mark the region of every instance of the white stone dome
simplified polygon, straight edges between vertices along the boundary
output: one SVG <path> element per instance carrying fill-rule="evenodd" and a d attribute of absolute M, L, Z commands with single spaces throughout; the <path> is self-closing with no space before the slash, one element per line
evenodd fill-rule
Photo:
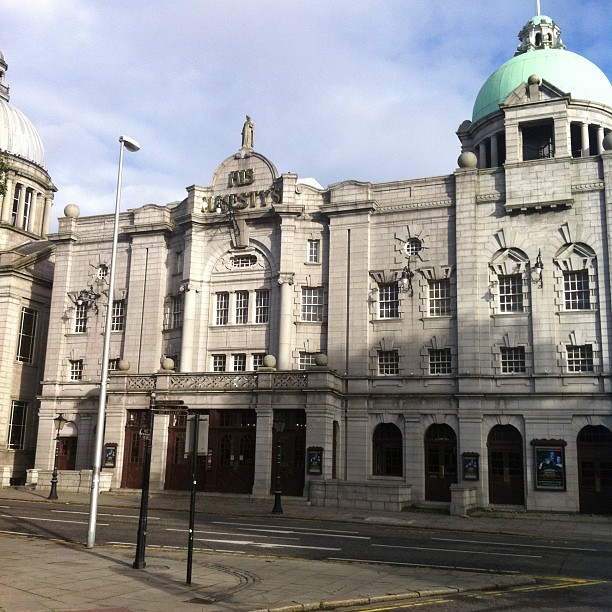
<path fill-rule="evenodd" d="M 46 170 L 46 160 L 43 145 L 40 136 L 28 118 L 21 111 L 10 105 L 5 99 L 0 98 L 0 150 L 4 151 L 32 162 Z"/>

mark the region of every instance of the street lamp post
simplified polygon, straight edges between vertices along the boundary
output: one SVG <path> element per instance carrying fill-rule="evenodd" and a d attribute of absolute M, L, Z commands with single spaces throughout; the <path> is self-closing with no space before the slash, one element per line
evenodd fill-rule
<path fill-rule="evenodd" d="M 277 435 L 276 456 L 276 468 L 274 493 L 275 497 L 274 506 L 271 513 L 278 514 L 282 514 L 283 512 L 281 501 L 281 452 L 282 448 L 281 443 L 281 435 L 285 427 L 285 419 L 279 414 L 276 415 L 273 421 L 273 427 Z"/>
<path fill-rule="evenodd" d="M 54 424 L 56 433 L 55 442 L 55 448 L 54 463 L 51 482 L 51 487 L 48 499 L 54 500 L 58 499 L 57 491 L 58 475 L 59 440 L 60 433 L 67 421 L 64 417 L 62 412 L 54 420 Z"/>
<path fill-rule="evenodd" d="M 134 140 L 126 136 L 119 136 L 120 150 L 116 195 L 113 236 L 108 291 L 107 308 L 101 369 L 101 375 L 94 456 L 93 461 L 90 506 L 87 540 L 87 548 L 92 548 L 95 544 L 95 539 L 98 501 L 104 437 L 106 400 L 108 380 L 108 363 L 110 348 L 110 339 L 112 323 L 112 309 L 116 269 L 116 257 L 118 240 L 122 174 L 124 148 L 131 152 L 137 152 L 141 146 Z"/>

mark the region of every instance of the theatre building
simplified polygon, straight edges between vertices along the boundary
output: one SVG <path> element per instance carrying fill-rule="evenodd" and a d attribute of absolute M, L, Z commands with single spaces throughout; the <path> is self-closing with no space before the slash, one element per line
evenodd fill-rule
<path fill-rule="evenodd" d="M 273 490 L 278 451 L 283 494 L 307 497 L 313 504 L 395 510 L 412 505 L 450 506 L 454 513 L 477 507 L 521 507 L 529 510 L 612 513 L 612 305 L 611 301 L 612 205 L 612 85 L 601 69 L 565 48 L 554 20 L 537 15 L 520 30 L 517 52 L 484 83 L 465 83 L 477 93 L 472 116 L 458 127 L 457 166 L 448 175 L 381 183 L 346 181 L 323 187 L 314 180 L 279 172 L 273 162 L 257 151 L 253 122 L 248 118 L 233 150 L 211 177 L 189 187 L 183 200 L 164 205 L 149 204 L 121 213 L 114 293 L 107 294 L 113 231 L 113 215 L 81 217 L 77 205 L 68 205 L 51 240 L 56 258 L 35 467 L 29 481 L 45 487 L 54 458 L 53 420 L 60 412 L 71 423 L 60 439 L 60 486 L 88 486 L 94 446 L 105 320 L 111 316 L 111 349 L 101 488 L 140 488 L 149 412 L 153 409 L 151 488 L 189 489 L 191 460 L 185 454 L 186 409 L 206 415 L 207 446 L 199 458 L 198 488 L 210 492 L 267 495 Z"/>

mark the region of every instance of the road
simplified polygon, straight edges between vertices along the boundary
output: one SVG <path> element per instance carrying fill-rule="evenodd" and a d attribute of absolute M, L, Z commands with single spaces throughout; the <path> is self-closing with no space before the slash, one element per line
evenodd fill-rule
<path fill-rule="evenodd" d="M 531 575 L 574 579 L 607 580 L 611 579 L 612 555 L 612 540 L 573 539 L 570 534 L 560 533 L 557 539 L 375 525 L 364 523 L 313 522 L 285 518 L 278 515 L 267 517 L 226 517 L 197 513 L 193 549 L 236 553 L 300 557 L 314 559 L 430 567 L 500 573 L 526 573 Z M 3 500 L 0 504 L 0 532 L 36 536 L 82 542 L 87 538 L 88 506 Z M 186 547 L 188 540 L 188 516 L 187 512 L 151 510 L 148 519 L 147 547 Z M 126 508 L 100 508 L 98 513 L 97 544 L 135 545 L 138 525 L 138 510 Z"/>

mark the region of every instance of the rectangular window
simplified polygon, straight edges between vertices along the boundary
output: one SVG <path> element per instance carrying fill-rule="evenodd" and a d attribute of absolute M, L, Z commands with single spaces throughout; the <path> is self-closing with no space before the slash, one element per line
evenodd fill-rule
<path fill-rule="evenodd" d="M 182 327 L 183 317 L 183 295 L 172 296 L 171 303 L 171 310 L 170 314 L 171 328 L 174 329 Z"/>
<path fill-rule="evenodd" d="M 566 347 L 567 355 L 567 368 L 568 372 L 593 372 L 594 370 L 593 354 L 592 345 L 573 346 L 569 345 Z"/>
<path fill-rule="evenodd" d="M 264 361 L 265 353 L 256 353 L 252 355 L 253 363 L 253 370 L 255 371 L 264 366 Z"/>
<path fill-rule="evenodd" d="M 555 157 L 554 128 L 554 122 L 551 120 L 546 122 L 525 124 L 520 126 L 520 130 L 522 142 L 523 161 L 551 158 Z"/>
<path fill-rule="evenodd" d="M 88 309 L 86 303 L 76 304 L 75 312 L 74 333 L 84 333 L 87 331 Z"/>
<path fill-rule="evenodd" d="M 451 316 L 451 310 L 450 279 L 441 279 L 439 280 L 429 280 L 429 316 L 432 317 Z"/>
<path fill-rule="evenodd" d="M 13 203 L 11 213 L 11 225 L 15 227 L 17 226 L 17 221 L 19 205 L 19 201 L 22 189 L 23 188 L 21 184 L 17 183 L 15 186 L 14 190 Z"/>
<path fill-rule="evenodd" d="M 111 327 L 111 331 L 124 331 L 125 327 L 125 319 L 126 315 L 125 300 L 114 300 L 113 303 L 112 314 Z"/>
<path fill-rule="evenodd" d="M 588 270 L 585 269 L 576 271 L 564 271 L 564 288 L 565 310 L 583 310 L 590 309 L 590 298 Z"/>
<path fill-rule="evenodd" d="M 221 292 L 216 294 L 216 308 L 215 325 L 227 325 L 229 321 L 229 293 L 225 292 Z"/>
<path fill-rule="evenodd" d="M 25 445 L 25 436 L 27 416 L 28 406 L 27 402 L 12 400 L 11 413 L 8 431 L 7 445 L 7 449 L 12 450 L 23 450 Z"/>
<path fill-rule="evenodd" d="M 310 352 L 299 352 L 299 369 L 304 370 L 315 365 L 315 359 L 316 353 Z"/>
<path fill-rule="evenodd" d="M 320 240 L 308 240 L 307 253 L 307 263 L 320 263 Z"/>
<path fill-rule="evenodd" d="M 303 287 L 301 297 L 301 315 L 302 321 L 311 322 L 319 322 L 323 320 L 323 305 L 324 295 L 323 288 L 319 287 L 312 288 L 310 287 Z"/>
<path fill-rule="evenodd" d="M 17 356 L 16 357 L 17 361 L 23 363 L 31 363 L 33 362 L 38 313 L 36 310 L 22 306 L 19 332 Z"/>
<path fill-rule="evenodd" d="M 269 319 L 269 308 L 270 304 L 269 289 L 261 289 L 256 291 L 255 323 L 268 323 Z"/>
<path fill-rule="evenodd" d="M 120 358 L 110 358 L 108 362 L 108 370 L 111 371 L 117 371 L 119 368 L 119 364 Z"/>
<path fill-rule="evenodd" d="M 28 229 L 31 208 L 33 196 L 33 191 L 31 188 L 27 188 L 25 194 L 23 215 L 22 222 L 22 228 L 27 231 Z"/>
<path fill-rule="evenodd" d="M 235 320 L 236 324 L 244 324 L 248 323 L 249 291 L 236 291 L 235 296 Z"/>
<path fill-rule="evenodd" d="M 523 280 L 521 274 L 513 274 L 511 275 L 501 275 L 498 277 L 499 289 L 499 300 L 500 312 L 523 312 Z"/>
<path fill-rule="evenodd" d="M 395 350 L 390 351 L 378 351 L 378 375 L 399 375 L 399 353 Z"/>
<path fill-rule="evenodd" d="M 429 374 L 452 374 L 452 360 L 450 348 L 445 348 L 443 349 L 429 349 Z"/>
<path fill-rule="evenodd" d="M 222 354 L 217 354 L 212 356 L 213 362 L 213 372 L 222 372 L 226 371 L 226 355 Z"/>
<path fill-rule="evenodd" d="M 501 372 L 505 374 L 516 373 L 526 373 L 526 368 L 525 351 L 524 347 L 500 347 L 501 363 Z"/>
<path fill-rule="evenodd" d="M 69 380 L 74 381 L 79 381 L 83 379 L 83 375 L 84 367 L 83 360 L 79 359 L 80 360 L 70 360 L 69 363 L 70 368 L 69 371 Z"/>
<path fill-rule="evenodd" d="M 379 319 L 399 318 L 399 289 L 397 283 L 390 283 L 388 284 L 381 284 L 378 289 L 379 297 Z"/>
<path fill-rule="evenodd" d="M 183 251 L 177 251 L 175 255 L 175 273 L 178 274 L 183 273 L 184 257 Z"/>
<path fill-rule="evenodd" d="M 232 357 L 233 367 L 233 371 L 246 371 L 246 354 L 233 354 Z"/>

